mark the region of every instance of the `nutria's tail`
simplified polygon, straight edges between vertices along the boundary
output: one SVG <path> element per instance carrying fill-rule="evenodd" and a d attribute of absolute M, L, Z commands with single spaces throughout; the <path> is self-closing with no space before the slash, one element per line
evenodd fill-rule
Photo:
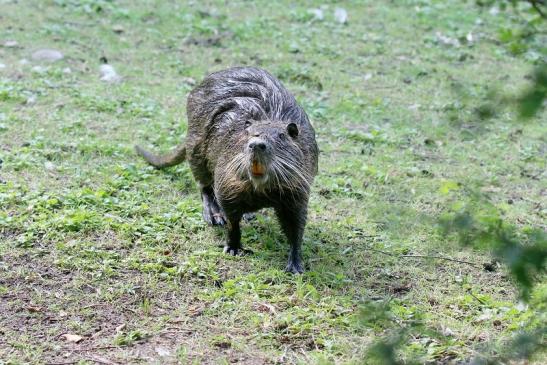
<path fill-rule="evenodd" d="M 184 144 L 181 144 L 174 149 L 170 152 L 164 155 L 157 155 L 145 150 L 141 147 L 137 145 L 135 147 L 136 152 L 140 155 L 150 164 L 157 168 L 163 168 L 173 166 L 179 164 L 185 160 L 186 152 L 186 148 Z"/>

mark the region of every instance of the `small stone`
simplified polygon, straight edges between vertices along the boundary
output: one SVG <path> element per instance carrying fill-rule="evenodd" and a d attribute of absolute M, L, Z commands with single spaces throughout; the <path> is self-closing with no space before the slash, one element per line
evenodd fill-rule
<path fill-rule="evenodd" d="M 290 53 L 294 53 L 295 54 L 300 52 L 300 48 L 299 48 L 298 44 L 294 43 L 291 43 L 289 47 L 289 51 Z"/>
<path fill-rule="evenodd" d="M 0 69 L 2 69 L 6 68 L 6 65 L 2 63 L 0 63 Z"/>
<path fill-rule="evenodd" d="M 56 169 L 54 164 L 50 161 L 46 161 L 44 164 L 44 168 L 49 171 L 54 171 Z"/>
<path fill-rule="evenodd" d="M 35 95 L 32 95 L 28 97 L 25 102 L 26 105 L 33 105 L 35 104 L 37 99 Z"/>
<path fill-rule="evenodd" d="M 74 343 L 78 343 L 82 341 L 83 339 L 83 337 L 78 335 L 72 334 L 67 334 L 69 333 L 59 336 L 65 339 L 65 341 Z"/>
<path fill-rule="evenodd" d="M 334 14 L 335 20 L 342 24 L 348 23 L 347 22 L 348 16 L 347 11 L 343 8 L 336 8 Z"/>
<path fill-rule="evenodd" d="M 192 86 L 196 85 L 196 80 L 194 78 L 188 77 L 182 77 L 181 80 L 184 84 L 186 84 L 190 86 Z"/>
<path fill-rule="evenodd" d="M 20 63 L 18 64 L 25 65 L 29 64 L 29 61 L 26 59 L 22 59 L 18 62 Z"/>
<path fill-rule="evenodd" d="M 460 42 L 458 39 L 449 37 L 450 36 L 446 36 L 439 32 L 436 32 L 436 37 L 438 42 L 444 45 L 452 46 L 454 47 L 458 47 L 460 46 Z"/>
<path fill-rule="evenodd" d="M 114 25 L 113 25 L 112 29 L 115 33 L 120 34 L 124 32 L 125 31 L 123 27 L 124 26 L 122 26 L 118 24 Z"/>
<path fill-rule="evenodd" d="M 121 81 L 121 77 L 118 75 L 113 66 L 106 64 L 104 64 L 100 66 L 100 70 L 101 80 L 107 82 L 112 83 L 116 83 Z"/>
<path fill-rule="evenodd" d="M 71 67 L 67 67 L 65 68 L 61 71 L 65 74 L 70 74 L 72 72 L 70 68 Z"/>
<path fill-rule="evenodd" d="M 471 32 L 470 32 L 466 35 L 466 39 L 468 43 L 472 43 L 475 39 L 475 38 Z"/>
<path fill-rule="evenodd" d="M 56 50 L 52 49 L 42 49 L 35 51 L 31 56 L 33 60 L 39 61 L 54 62 L 60 60 L 64 57 L 62 53 Z"/>
<path fill-rule="evenodd" d="M 324 19 L 324 14 L 322 9 L 318 9 L 316 8 L 314 9 L 308 9 L 308 13 L 312 14 L 316 20 L 320 20 L 320 21 Z"/>
<path fill-rule="evenodd" d="M 157 346 L 155 349 L 156 353 L 161 357 L 165 357 L 171 355 L 171 352 L 166 348 L 162 346 Z"/>
<path fill-rule="evenodd" d="M 493 315 L 491 311 L 490 310 L 486 310 L 486 311 L 477 317 L 474 322 L 479 323 L 484 322 L 491 319 Z"/>
<path fill-rule="evenodd" d="M 9 40 L 4 42 L 4 47 L 9 48 L 14 48 L 18 46 L 18 42 L 14 40 Z"/>
<path fill-rule="evenodd" d="M 47 70 L 47 68 L 42 66 L 35 66 L 32 68 L 32 72 L 39 73 L 37 74 L 42 74 L 46 72 Z"/>

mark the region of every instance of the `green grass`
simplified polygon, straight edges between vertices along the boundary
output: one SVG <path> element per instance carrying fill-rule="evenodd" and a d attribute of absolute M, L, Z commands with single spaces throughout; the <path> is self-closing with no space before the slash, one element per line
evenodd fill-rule
<path fill-rule="evenodd" d="M 442 235 L 438 218 L 469 199 L 475 190 L 487 195 L 508 222 L 523 230 L 533 227 L 545 230 L 546 113 L 523 125 L 510 110 L 502 109 L 490 122 L 480 121 L 476 112 L 494 89 L 513 94 L 525 89 L 533 57 L 514 57 L 508 48 L 496 41 L 499 30 L 514 24 L 507 14 L 494 15 L 470 2 L 412 1 L 350 1 L 337 5 L 326 1 L 324 21 L 317 20 L 307 11 L 324 3 L 310 0 L 297 6 L 286 2 L 207 1 L 190 3 L 157 1 L 56 0 L 52 1 L 0 1 L 0 43 L 14 39 L 19 46 L 0 48 L 0 141 L 0 363 L 92 363 L 98 359 L 121 363 L 363 363 L 365 347 L 390 331 L 386 325 L 364 321 L 369 303 L 387 303 L 392 323 L 403 326 L 419 318 L 433 334 L 413 337 L 401 348 L 401 359 L 418 358 L 420 362 L 455 362 L 470 358 L 489 345 L 502 345 L 520 330 L 542 322 L 540 307 L 520 304 L 515 287 L 503 266 L 492 272 L 480 268 L 492 260 L 488 254 L 461 247 L 456 237 Z M 314 123 L 321 152 L 319 173 L 314 184 L 304 242 L 305 275 L 295 276 L 283 272 L 288 247 L 271 211 L 265 211 L 243 227 L 243 242 L 255 254 L 233 258 L 221 253 L 222 230 L 207 227 L 201 218 L 201 200 L 187 164 L 162 171 L 153 170 L 133 153 L 135 142 L 165 151 L 182 141 L 186 131 L 185 103 L 187 94 L 207 73 L 234 65 L 259 65 L 279 77 L 303 105 Z M 107 84 L 99 79 L 100 57 L 106 57 L 124 79 L 120 84 Z M 51 64 L 32 61 L 31 52 L 44 47 L 59 49 L 66 58 Z M 349 13 L 349 24 L 337 24 L 332 15 L 336 6 L 343 6 Z M 451 261 L 405 257 L 401 255 L 444 256 L 475 263 L 477 267 Z M 547 297 L 544 279 L 532 295 L 532 302 L 540 303 Z M 63 333 L 83 336 L 79 343 L 64 342 Z M 459 47 L 443 43 L 440 38 L 461 39 Z"/>

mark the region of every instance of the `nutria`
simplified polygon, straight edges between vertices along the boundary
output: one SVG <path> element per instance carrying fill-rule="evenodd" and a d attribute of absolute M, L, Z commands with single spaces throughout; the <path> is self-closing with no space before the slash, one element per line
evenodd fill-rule
<path fill-rule="evenodd" d="M 187 103 L 188 131 L 185 142 L 165 156 L 157 156 L 136 146 L 137 152 L 155 167 L 161 168 L 175 165 L 188 159 L 192 172 L 200 187 L 203 204 L 203 219 L 211 225 L 227 225 L 227 241 L 224 251 L 234 255 L 242 252 L 240 222 L 243 215 L 267 207 L 273 207 L 290 246 L 290 253 L 286 270 L 293 273 L 302 273 L 301 254 L 302 237 L 306 221 L 310 187 L 317 172 L 318 154 L 314 130 L 306 114 L 293 97 L 276 78 L 262 69 L 247 67 L 236 67 L 210 74 L 189 94 Z"/>

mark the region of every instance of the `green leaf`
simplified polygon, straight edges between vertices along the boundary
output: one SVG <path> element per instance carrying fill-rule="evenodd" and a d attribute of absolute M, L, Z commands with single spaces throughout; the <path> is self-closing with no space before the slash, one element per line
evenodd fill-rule
<path fill-rule="evenodd" d="M 457 182 L 451 181 L 446 181 L 444 182 L 443 182 L 439 189 L 439 192 L 444 195 L 450 194 L 449 193 L 453 190 L 459 190 L 460 187 L 459 186 Z"/>

